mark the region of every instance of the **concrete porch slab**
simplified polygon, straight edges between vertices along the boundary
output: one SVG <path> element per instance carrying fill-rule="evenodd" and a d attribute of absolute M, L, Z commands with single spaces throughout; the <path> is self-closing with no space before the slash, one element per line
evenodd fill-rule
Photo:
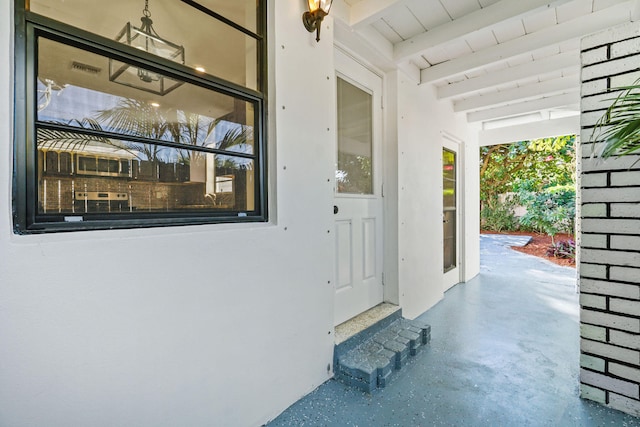
<path fill-rule="evenodd" d="M 433 426 L 439 425 L 476 426 L 640 426 L 640 419 L 579 398 L 579 305 L 575 287 L 576 269 L 558 266 L 507 248 L 513 243 L 502 238 L 481 236 L 481 272 L 479 276 L 448 291 L 444 299 L 417 319 L 432 326 L 431 342 L 414 362 L 405 366 L 401 375 L 373 395 L 330 380 L 292 406 L 268 425 L 273 427 L 294 425 L 333 426 Z"/>

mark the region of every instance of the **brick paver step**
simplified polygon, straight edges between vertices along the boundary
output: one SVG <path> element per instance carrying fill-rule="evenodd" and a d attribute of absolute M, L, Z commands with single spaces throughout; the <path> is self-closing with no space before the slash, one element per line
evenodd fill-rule
<path fill-rule="evenodd" d="M 335 378 L 343 383 L 360 389 L 369 393 L 386 386 L 394 372 L 398 371 L 408 362 L 409 357 L 416 356 L 419 352 L 430 340 L 430 326 L 421 322 L 399 318 L 377 332 L 354 348 L 336 357 Z"/>

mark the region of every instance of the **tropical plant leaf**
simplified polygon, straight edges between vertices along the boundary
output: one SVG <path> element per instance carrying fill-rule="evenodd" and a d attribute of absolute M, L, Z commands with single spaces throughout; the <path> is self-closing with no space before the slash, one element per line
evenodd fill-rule
<path fill-rule="evenodd" d="M 40 128 L 37 133 L 37 141 L 39 146 L 46 144 L 55 144 L 57 149 L 67 151 L 75 151 L 84 149 L 87 145 L 98 142 L 111 145 L 111 141 L 107 138 L 71 131 L 73 130 L 60 130 L 56 129 Z M 51 122 L 49 123 L 68 126 L 70 125 L 77 128 L 102 131 L 100 124 L 94 120 L 89 118 L 85 118 L 81 120 L 74 119 L 68 122 Z"/>
<path fill-rule="evenodd" d="M 39 129 L 37 138 L 39 146 L 49 143 L 57 145 L 57 149 L 64 151 L 74 151 L 81 150 L 89 144 L 98 140 L 101 142 L 106 142 L 105 140 L 91 136 L 74 132 L 46 129 Z"/>
<path fill-rule="evenodd" d="M 633 84 L 612 89 L 612 91 L 623 91 L 614 98 L 612 103 L 596 123 L 591 139 L 593 143 L 601 142 L 600 146 L 596 148 L 598 144 L 594 144 L 592 155 L 605 159 L 616 155 L 621 156 L 635 153 L 640 150 L 640 79 Z"/>
<path fill-rule="evenodd" d="M 226 150 L 233 147 L 247 144 L 248 138 L 247 130 L 245 126 L 241 126 L 241 127 L 230 129 L 226 132 L 221 140 L 217 144 L 218 149 Z"/>

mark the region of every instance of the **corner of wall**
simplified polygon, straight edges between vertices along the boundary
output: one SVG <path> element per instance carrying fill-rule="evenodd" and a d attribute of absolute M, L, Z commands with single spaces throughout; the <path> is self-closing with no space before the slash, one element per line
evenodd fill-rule
<path fill-rule="evenodd" d="M 609 89 L 632 83 L 640 76 L 637 65 L 640 60 L 640 23 L 636 22 L 616 27 L 584 38 L 581 44 L 582 80 L 581 103 L 581 137 L 580 148 L 582 167 L 580 195 L 581 203 L 580 259 L 578 265 L 580 284 L 581 324 L 580 392 L 582 397 L 640 417 L 640 271 L 640 212 L 637 207 L 640 202 L 640 155 L 632 155 L 611 158 L 605 161 L 591 158 L 595 142 L 591 140 L 594 126 L 611 102 L 612 95 Z"/>

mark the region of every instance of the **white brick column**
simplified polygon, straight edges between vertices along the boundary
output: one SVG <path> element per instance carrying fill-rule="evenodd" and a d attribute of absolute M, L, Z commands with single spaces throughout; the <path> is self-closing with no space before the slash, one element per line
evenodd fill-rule
<path fill-rule="evenodd" d="M 592 139 L 593 127 L 618 92 L 610 93 L 609 89 L 632 83 L 640 77 L 640 23 L 631 23 L 583 38 L 581 48 L 582 53 L 581 152 L 582 161 L 581 190 L 581 207 L 580 258 L 579 263 L 581 318 L 581 396 L 640 417 L 640 156 L 624 156 L 603 161 L 591 158 L 594 146 Z"/>

